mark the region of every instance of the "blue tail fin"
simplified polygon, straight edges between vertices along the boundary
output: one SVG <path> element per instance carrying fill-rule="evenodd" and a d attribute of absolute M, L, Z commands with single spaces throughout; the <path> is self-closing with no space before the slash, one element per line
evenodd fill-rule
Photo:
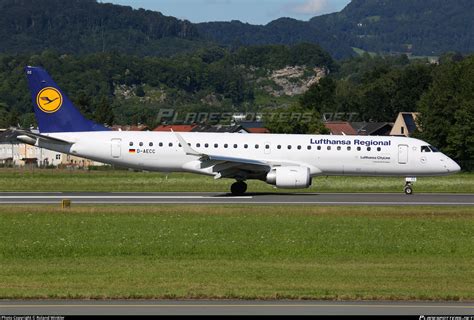
<path fill-rule="evenodd" d="M 110 130 L 105 127 L 85 118 L 61 90 L 55 82 L 51 78 L 46 71 L 39 67 L 35 67 L 27 66 L 26 71 L 27 77 L 32 97 L 36 119 L 37 119 L 40 133 L 65 132 L 104 131 Z"/>

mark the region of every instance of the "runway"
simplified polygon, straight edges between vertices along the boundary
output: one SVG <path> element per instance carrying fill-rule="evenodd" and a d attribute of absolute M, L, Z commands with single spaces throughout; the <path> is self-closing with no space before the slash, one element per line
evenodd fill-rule
<path fill-rule="evenodd" d="M 238 204 L 273 205 L 301 204 L 314 205 L 366 205 L 373 206 L 396 205 L 419 205 L 474 206 L 474 194 L 423 193 L 408 195 L 401 193 L 280 193 L 250 193 L 243 196 L 235 196 L 225 193 L 185 193 L 124 193 L 82 192 L 34 193 L 1 192 L 0 197 L 0 204 L 56 204 L 66 199 L 78 204 Z"/>
<path fill-rule="evenodd" d="M 440 302 L 350 302 L 314 301 L 254 301 L 232 300 L 222 301 L 188 300 L 102 300 L 9 300 L 0 302 L 0 315 L 104 315 L 418 315 L 474 315 L 474 303 Z"/>

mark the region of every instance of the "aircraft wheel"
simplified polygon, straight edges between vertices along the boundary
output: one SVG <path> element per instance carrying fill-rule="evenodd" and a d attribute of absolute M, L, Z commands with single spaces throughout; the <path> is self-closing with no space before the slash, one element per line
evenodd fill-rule
<path fill-rule="evenodd" d="M 242 195 L 246 192 L 247 188 L 247 184 L 245 182 L 241 181 L 237 181 L 231 185 L 231 194 L 235 196 Z"/>
<path fill-rule="evenodd" d="M 411 195 L 413 194 L 413 190 L 411 186 L 410 185 L 406 185 L 408 186 L 405 186 L 404 191 L 406 195 Z"/>

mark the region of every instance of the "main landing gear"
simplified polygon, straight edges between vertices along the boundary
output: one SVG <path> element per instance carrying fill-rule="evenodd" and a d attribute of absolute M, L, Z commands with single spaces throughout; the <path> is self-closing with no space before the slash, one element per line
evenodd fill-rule
<path fill-rule="evenodd" d="M 246 192 L 247 188 L 247 184 L 243 181 L 237 181 L 231 185 L 231 191 L 232 195 L 237 196 L 242 195 Z"/>
<path fill-rule="evenodd" d="M 412 195 L 413 193 L 413 185 L 416 181 L 416 177 L 408 177 L 404 180 L 406 181 L 404 189 L 405 194 L 408 195 Z"/>

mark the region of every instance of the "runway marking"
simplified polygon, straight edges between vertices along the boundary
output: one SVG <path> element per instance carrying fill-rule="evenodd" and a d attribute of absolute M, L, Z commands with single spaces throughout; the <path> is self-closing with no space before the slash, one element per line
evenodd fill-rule
<path fill-rule="evenodd" d="M 109 202 L 111 201 L 91 201 L 78 199 L 77 204 L 185 204 L 237 204 L 260 205 L 306 205 L 362 205 L 391 206 L 411 205 L 430 206 L 434 205 L 455 206 L 474 206 L 474 203 L 468 202 L 469 203 L 447 202 L 320 202 L 310 201 L 306 202 L 302 201 L 287 202 L 259 201 L 248 202 L 244 201 L 228 201 L 224 198 L 221 198 L 214 201 L 200 201 L 196 202 L 176 201 L 133 201 L 133 199 L 129 200 L 117 201 Z M 4 201 L 0 201 L 0 205 L 3 204 L 57 204 L 57 201 Z M 61 197 L 56 200 L 62 199 Z M 245 199 L 244 197 L 239 199 Z"/>
<path fill-rule="evenodd" d="M 378 305 L 374 304 L 162 304 L 164 305 L 158 304 L 82 304 L 46 305 L 42 304 L 34 305 L 4 305 L 0 304 L 0 308 L 24 308 L 47 307 L 86 307 L 88 308 L 97 307 L 101 308 L 106 307 L 167 307 L 197 307 L 201 308 L 210 307 L 266 307 L 264 308 L 273 307 L 329 307 L 344 307 L 379 308 L 444 308 L 467 309 L 474 309 L 474 305 L 398 305 L 382 304 Z"/>
<path fill-rule="evenodd" d="M 65 198 L 76 199 L 121 199 L 125 198 L 134 199 L 203 199 L 216 198 L 211 196 L 133 196 L 135 195 L 127 196 L 92 196 L 94 195 L 86 196 L 65 195 L 63 196 L 0 196 L 0 199 L 61 199 Z M 252 199 L 252 196 L 236 196 L 231 199 Z"/>

